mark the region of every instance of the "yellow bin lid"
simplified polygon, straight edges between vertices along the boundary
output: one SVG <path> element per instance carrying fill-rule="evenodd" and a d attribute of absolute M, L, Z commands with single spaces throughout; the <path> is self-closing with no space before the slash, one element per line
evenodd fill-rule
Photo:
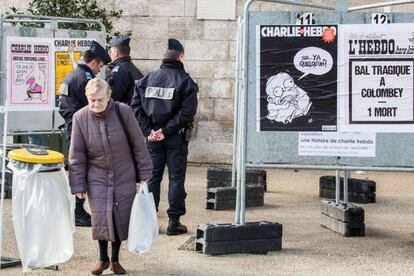
<path fill-rule="evenodd" d="M 11 150 L 8 154 L 9 158 L 14 160 L 19 161 L 30 163 L 46 164 L 57 163 L 62 163 L 64 160 L 64 155 L 56 151 L 50 150 L 44 150 L 48 153 L 44 155 L 38 155 L 30 153 L 29 151 L 24 148 L 20 149 Z"/>

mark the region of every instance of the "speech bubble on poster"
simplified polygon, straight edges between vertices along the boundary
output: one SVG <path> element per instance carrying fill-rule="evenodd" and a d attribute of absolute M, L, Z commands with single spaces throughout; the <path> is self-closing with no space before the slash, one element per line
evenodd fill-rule
<path fill-rule="evenodd" d="M 294 64 L 296 69 L 304 73 L 299 79 L 299 80 L 310 74 L 317 75 L 322 75 L 328 73 L 332 69 L 333 65 L 333 59 L 329 52 L 321 48 L 315 47 L 308 47 L 301 50 L 295 55 L 294 60 Z"/>
<path fill-rule="evenodd" d="M 29 75 L 33 72 L 34 68 L 34 64 L 30 63 L 17 63 L 15 64 L 14 73 L 14 83 L 18 85 L 23 84 L 26 80 Z"/>

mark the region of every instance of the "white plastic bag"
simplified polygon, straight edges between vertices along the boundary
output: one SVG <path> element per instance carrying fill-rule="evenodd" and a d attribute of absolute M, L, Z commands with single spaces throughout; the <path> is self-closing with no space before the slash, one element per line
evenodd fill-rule
<path fill-rule="evenodd" d="M 13 171 L 13 190 L 12 209 L 13 221 L 18 248 L 24 271 L 30 269 L 41 268 L 59 264 L 64 262 L 70 259 L 74 252 L 73 243 L 73 233 L 75 229 L 74 217 L 75 199 L 70 190 L 67 176 L 63 168 L 58 171 L 46 172 L 40 172 L 45 166 L 38 164 L 34 165 L 17 162 L 11 160 L 7 166 Z"/>
<path fill-rule="evenodd" d="M 149 192 L 148 187 L 146 182 L 140 185 L 140 186 L 134 199 L 132 208 L 129 227 L 128 242 L 128 252 L 141 254 L 146 252 L 150 249 L 159 233 L 159 229 L 156 210 L 154 201 L 153 194 Z"/>

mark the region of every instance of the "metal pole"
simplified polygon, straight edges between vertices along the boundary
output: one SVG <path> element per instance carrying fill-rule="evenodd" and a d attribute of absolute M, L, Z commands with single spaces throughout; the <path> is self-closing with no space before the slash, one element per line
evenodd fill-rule
<path fill-rule="evenodd" d="M 368 171 L 372 171 L 395 172 L 414 172 L 414 167 L 364 167 L 360 166 L 338 165 L 305 165 L 287 164 L 283 164 L 259 163 L 257 164 L 247 164 L 246 167 L 251 168 L 255 168 L 270 169 L 274 168 L 281 169 L 299 169 L 322 170 L 345 170 L 345 169 L 353 171 L 359 170 Z"/>
<path fill-rule="evenodd" d="M 239 123 L 239 104 L 241 92 L 239 91 L 241 87 L 240 84 L 241 80 L 240 77 L 241 71 L 240 67 L 241 55 L 241 47 L 243 42 L 242 37 L 243 25 L 242 20 L 239 16 L 238 21 L 237 40 L 236 63 L 235 93 L 234 98 L 234 119 L 233 142 L 233 153 L 232 176 L 232 187 L 236 187 L 236 201 L 235 220 L 235 224 L 239 224 L 240 208 L 241 202 L 240 197 L 241 193 L 240 189 L 240 185 L 236 185 L 236 175 L 238 160 L 239 151 L 238 146 L 240 144 L 238 141 L 240 136 L 238 132 L 240 128 Z"/>
<path fill-rule="evenodd" d="M 340 177 L 339 170 L 336 170 L 336 178 L 335 195 L 335 203 L 338 204 L 340 203 Z"/>
<path fill-rule="evenodd" d="M 344 177 L 343 190 L 344 194 L 343 203 L 346 204 L 348 203 L 348 186 L 349 174 L 349 170 L 345 170 L 344 173 Z"/>
<path fill-rule="evenodd" d="M 397 1 L 390 1 L 378 3 L 368 4 L 359 6 L 351 7 L 348 10 L 349 12 L 361 10 L 377 8 L 389 6 L 407 4 L 414 3 L 414 1 L 412 0 L 399 0 Z"/>
<path fill-rule="evenodd" d="M 3 208 L 5 188 L 5 174 L 6 166 L 5 168 L 6 157 L 6 153 L 7 131 L 7 122 L 8 118 L 7 105 L 7 98 L 6 98 L 4 106 L 2 111 L 4 115 L 3 117 L 4 119 L 3 123 L 2 138 L 3 147 L 2 148 L 3 152 L 2 152 L 1 183 L 0 207 L 0 258 L 2 255 L 2 250 L 3 218 Z M 1 259 L 0 262 L 1 264 Z"/>

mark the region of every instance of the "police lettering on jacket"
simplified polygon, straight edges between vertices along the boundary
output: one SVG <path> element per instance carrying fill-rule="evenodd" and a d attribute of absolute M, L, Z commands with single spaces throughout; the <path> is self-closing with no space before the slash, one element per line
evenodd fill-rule
<path fill-rule="evenodd" d="M 197 98 L 198 86 L 185 71 L 182 63 L 178 61 L 165 59 L 158 70 L 150 73 L 140 80 L 136 82 L 134 95 L 131 104 L 145 137 L 149 135 L 152 129 L 157 130 L 161 128 L 165 137 L 167 138 L 175 134 L 193 122 L 197 107 Z"/>

